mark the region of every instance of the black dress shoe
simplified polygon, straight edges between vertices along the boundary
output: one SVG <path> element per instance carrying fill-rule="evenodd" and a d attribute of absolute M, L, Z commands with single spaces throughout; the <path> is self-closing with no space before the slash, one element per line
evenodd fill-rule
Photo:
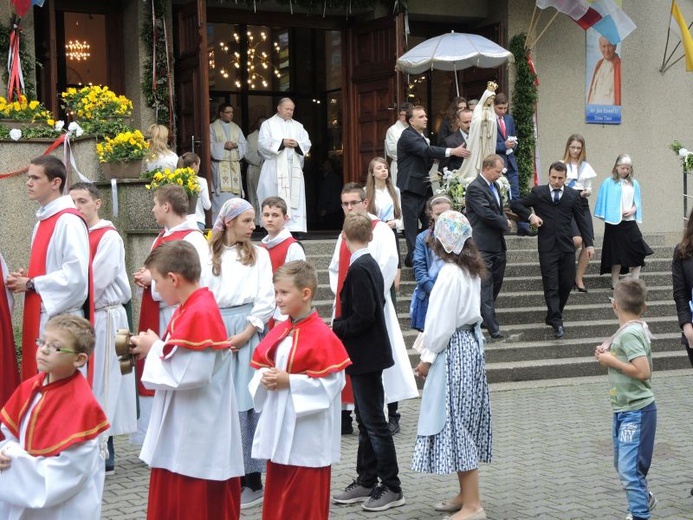
<path fill-rule="evenodd" d="M 522 236 L 535 237 L 539 234 L 537 230 L 528 230 L 518 229 L 517 234 L 517 236 Z"/>
<path fill-rule="evenodd" d="M 576 284 L 574 284 L 573 290 L 576 290 L 581 293 L 588 293 L 588 291 L 585 286 L 581 287 Z"/>
<path fill-rule="evenodd" d="M 555 327 L 554 326 L 555 336 L 558 339 L 563 338 L 565 334 L 565 330 L 563 326 L 561 325 L 559 325 Z"/>
<path fill-rule="evenodd" d="M 498 330 L 490 333 L 490 337 L 493 339 L 503 339 L 504 337 L 504 335 Z"/>

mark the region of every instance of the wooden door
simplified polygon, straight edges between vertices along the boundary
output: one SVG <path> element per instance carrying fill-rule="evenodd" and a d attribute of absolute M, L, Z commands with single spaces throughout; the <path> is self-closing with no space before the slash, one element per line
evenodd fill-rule
<path fill-rule="evenodd" d="M 209 91 L 208 87 L 206 13 L 206 0 L 196 0 L 181 7 L 175 14 L 176 73 L 177 125 L 177 153 L 181 155 L 188 151 L 193 151 L 201 157 L 202 171 L 209 175 L 210 156 L 209 130 L 210 118 L 208 107 Z"/>
<path fill-rule="evenodd" d="M 384 155 L 384 141 L 387 130 L 395 121 L 397 116 L 396 108 L 402 94 L 395 68 L 396 59 L 402 52 L 402 15 L 354 25 L 347 30 L 347 90 L 344 113 L 349 115 L 345 120 L 344 147 L 344 182 L 365 182 L 368 164 L 372 158 Z"/>

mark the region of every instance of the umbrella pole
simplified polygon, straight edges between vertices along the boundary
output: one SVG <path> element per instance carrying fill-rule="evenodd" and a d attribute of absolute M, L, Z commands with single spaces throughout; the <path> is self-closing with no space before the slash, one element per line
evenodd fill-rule
<path fill-rule="evenodd" d="M 456 89 L 456 94 L 458 98 L 460 96 L 459 89 L 458 79 L 456 67 L 457 66 L 453 65 L 453 70 L 455 79 Z"/>

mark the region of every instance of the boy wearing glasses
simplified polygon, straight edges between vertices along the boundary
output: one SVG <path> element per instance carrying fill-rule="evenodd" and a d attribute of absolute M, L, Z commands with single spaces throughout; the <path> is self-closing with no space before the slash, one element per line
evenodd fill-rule
<path fill-rule="evenodd" d="M 79 368 L 85 365 L 95 345 L 94 329 L 87 320 L 73 315 L 63 314 L 54 317 L 48 321 L 40 338 L 36 340 L 37 349 L 35 358 L 39 373 L 21 384 L 0 412 L 0 429 L 5 438 L 0 443 L 0 518 L 22 518 L 26 517 L 99 519 L 104 480 L 104 460 L 100 453 L 105 442 L 101 434 L 109 428 L 109 423 Z"/>

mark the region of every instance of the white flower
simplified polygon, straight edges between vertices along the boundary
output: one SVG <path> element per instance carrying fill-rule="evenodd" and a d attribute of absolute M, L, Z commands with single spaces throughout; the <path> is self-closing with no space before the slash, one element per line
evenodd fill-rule
<path fill-rule="evenodd" d="M 55 124 L 55 126 L 54 127 L 56 131 L 62 131 L 63 128 L 65 124 L 66 123 L 62 120 L 58 120 Z"/>
<path fill-rule="evenodd" d="M 73 133 L 77 136 L 75 137 L 80 137 L 84 132 L 83 130 L 77 122 L 73 121 L 68 125 L 68 131 Z"/>
<path fill-rule="evenodd" d="M 679 153 L 680 156 L 684 158 L 691 153 L 687 149 L 683 148 L 680 148 L 678 153 Z"/>
<path fill-rule="evenodd" d="M 15 128 L 10 130 L 9 134 L 11 138 L 15 141 L 18 141 L 22 136 L 22 132 L 19 128 Z"/>

